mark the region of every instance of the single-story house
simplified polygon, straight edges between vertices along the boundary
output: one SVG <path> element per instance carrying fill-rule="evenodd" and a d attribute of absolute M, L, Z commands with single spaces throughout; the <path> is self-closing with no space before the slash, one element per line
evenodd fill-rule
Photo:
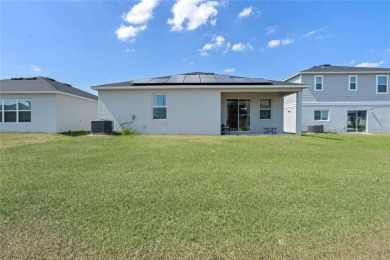
<path fill-rule="evenodd" d="M 91 121 L 97 119 L 98 98 L 94 95 L 76 88 L 68 84 L 58 82 L 50 78 L 44 77 L 32 77 L 28 78 L 16 78 L 0 80 L 0 132 L 37 132 L 56 133 L 70 131 L 90 130 L 91 126 Z"/>
<path fill-rule="evenodd" d="M 208 73 L 195 72 L 176 75 L 152 78 L 146 78 L 118 83 L 93 86 L 92 89 L 97 90 L 99 98 L 98 111 L 98 118 L 113 121 L 115 131 L 125 126 L 139 133 L 148 134 L 198 134 L 217 135 L 221 134 L 221 125 L 228 126 L 232 134 L 262 134 L 266 132 L 277 133 L 283 133 L 283 102 L 285 96 L 294 94 L 298 97 L 296 118 L 297 122 L 295 132 L 299 136 L 301 132 L 300 100 L 302 92 L 306 85 L 255 78 L 251 78 Z"/>

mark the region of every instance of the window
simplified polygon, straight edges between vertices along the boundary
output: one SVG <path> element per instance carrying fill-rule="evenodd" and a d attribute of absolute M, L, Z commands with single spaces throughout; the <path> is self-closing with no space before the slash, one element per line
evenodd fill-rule
<path fill-rule="evenodd" d="M 379 75 L 381 76 L 377 76 L 377 94 L 387 94 L 388 92 L 388 76 L 384 75 Z"/>
<path fill-rule="evenodd" d="M 357 76 L 349 76 L 349 90 L 352 91 L 356 91 L 357 89 Z"/>
<path fill-rule="evenodd" d="M 26 99 L 19 99 L 18 102 L 18 121 L 21 122 L 31 122 L 31 101 Z"/>
<path fill-rule="evenodd" d="M 266 120 L 270 120 L 271 118 L 271 99 L 260 99 L 260 119 Z"/>
<path fill-rule="evenodd" d="M 153 95 L 153 119 L 167 119 L 167 96 L 165 95 L 160 94 L 156 95 Z"/>
<path fill-rule="evenodd" d="M 329 118 L 329 111 L 327 110 L 315 110 L 314 113 L 314 120 L 325 121 L 327 121 Z"/>
<path fill-rule="evenodd" d="M 323 89 L 323 76 L 315 76 L 315 91 L 322 91 Z"/>
<path fill-rule="evenodd" d="M 31 122 L 31 100 L 27 99 L 2 99 L 4 100 L 0 100 L 0 122 L 6 122 L 4 123 L 15 122 Z"/>
<path fill-rule="evenodd" d="M 4 122 L 17 122 L 17 117 L 16 119 L 17 113 L 16 99 L 6 99 L 3 101 L 4 107 Z"/>

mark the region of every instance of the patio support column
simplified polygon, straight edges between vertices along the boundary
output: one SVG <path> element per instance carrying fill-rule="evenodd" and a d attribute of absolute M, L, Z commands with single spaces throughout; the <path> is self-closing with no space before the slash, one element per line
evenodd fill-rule
<path fill-rule="evenodd" d="M 301 135 L 302 127 L 302 90 L 299 90 L 296 94 L 296 131 L 295 131 L 297 136 L 299 136 Z"/>

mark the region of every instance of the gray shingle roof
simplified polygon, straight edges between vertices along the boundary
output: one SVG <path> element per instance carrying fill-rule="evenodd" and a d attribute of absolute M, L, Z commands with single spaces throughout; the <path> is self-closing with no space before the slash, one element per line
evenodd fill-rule
<path fill-rule="evenodd" d="M 251 78 L 210 73 L 202 72 L 193 72 L 181 74 L 168 76 L 152 78 L 146 78 L 123 82 L 101 85 L 91 87 L 93 88 L 98 87 L 141 86 L 170 85 L 297 85 L 301 85 L 292 83 L 278 81 L 268 80 L 261 78 Z"/>
<path fill-rule="evenodd" d="M 60 92 L 77 96 L 85 98 L 94 100 L 98 100 L 97 96 L 92 94 L 73 87 L 69 84 L 63 83 L 58 82 L 53 79 L 45 77 L 32 77 L 28 78 L 19 78 L 5 79 L 0 81 L 0 93 L 15 92 L 50 92 Z"/>
<path fill-rule="evenodd" d="M 301 73 L 310 72 L 319 73 L 323 72 L 327 72 L 331 73 L 334 72 L 338 73 L 345 72 L 351 73 L 349 72 L 390 72 L 390 68 L 379 68 L 359 67 L 339 66 L 333 66 L 328 64 L 325 64 L 321 65 L 315 66 L 309 69 L 301 71 Z"/>

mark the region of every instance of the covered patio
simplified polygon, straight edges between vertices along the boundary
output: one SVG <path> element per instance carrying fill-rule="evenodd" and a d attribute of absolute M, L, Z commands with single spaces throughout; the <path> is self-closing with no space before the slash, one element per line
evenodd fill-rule
<path fill-rule="evenodd" d="M 226 89 L 221 92 L 221 133 L 238 134 L 283 134 L 284 125 L 284 97 L 295 93 L 300 100 L 304 86 L 300 85 L 273 85 L 271 86 L 257 86 L 257 89 L 244 89 L 238 92 L 237 89 L 231 90 Z M 297 111 L 296 122 L 300 122 L 301 118 L 301 102 L 298 102 Z M 296 127 L 295 131 L 296 135 L 301 135 L 300 123 L 295 123 Z"/>

